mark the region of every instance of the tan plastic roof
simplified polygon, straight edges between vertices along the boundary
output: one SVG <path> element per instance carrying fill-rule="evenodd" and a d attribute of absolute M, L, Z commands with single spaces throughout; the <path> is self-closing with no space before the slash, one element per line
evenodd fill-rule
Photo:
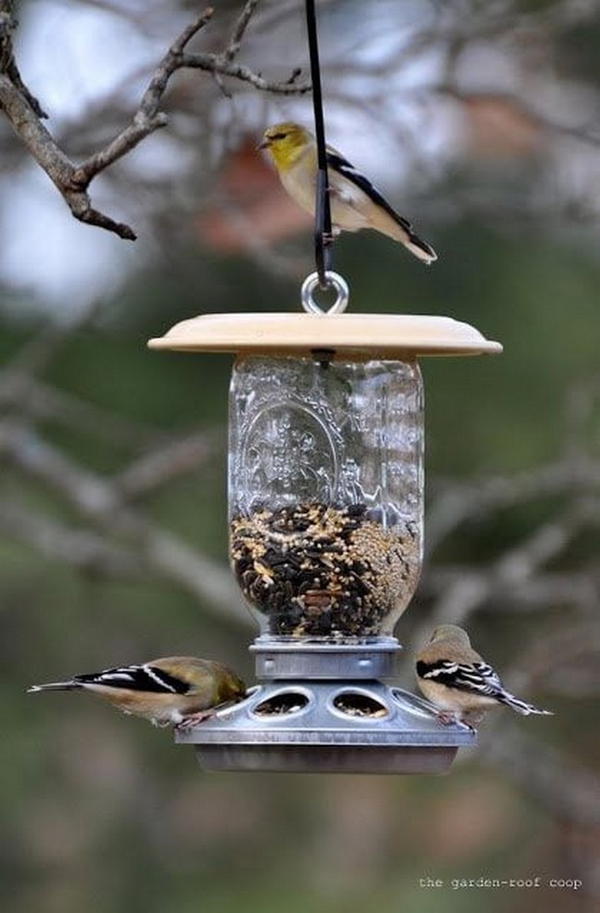
<path fill-rule="evenodd" d="M 162 337 L 149 340 L 148 347 L 155 349 L 201 352 L 261 352 L 265 353 L 288 352 L 305 352 L 316 349 L 332 349 L 349 353 L 393 356 L 410 355 L 456 355 L 495 354 L 503 351 L 500 343 L 488 340 L 474 327 L 447 317 L 412 315 L 392 315 L 352 314 L 318 315 L 299 313 L 238 313 L 234 314 L 206 314 L 177 323 Z"/>

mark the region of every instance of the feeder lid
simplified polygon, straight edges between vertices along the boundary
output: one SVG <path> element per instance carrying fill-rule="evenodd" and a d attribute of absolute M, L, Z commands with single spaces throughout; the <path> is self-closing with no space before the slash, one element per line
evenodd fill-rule
<path fill-rule="evenodd" d="M 177 323 L 163 337 L 150 339 L 147 345 L 153 349 L 211 352 L 306 352 L 317 349 L 333 349 L 349 352 L 398 356 L 402 354 L 423 355 L 457 355 L 494 354 L 503 351 L 500 343 L 488 340 L 471 325 L 447 317 L 417 315 L 345 314 L 263 313 L 206 314 Z"/>

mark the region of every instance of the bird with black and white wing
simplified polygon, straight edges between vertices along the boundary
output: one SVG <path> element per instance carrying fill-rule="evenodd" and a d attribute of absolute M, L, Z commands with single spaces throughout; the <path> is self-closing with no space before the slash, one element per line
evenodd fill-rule
<path fill-rule="evenodd" d="M 218 707 L 244 699 L 246 687 L 242 680 L 228 667 L 216 661 L 184 656 L 172 656 L 157 659 L 141 664 L 111 668 L 95 673 L 79 674 L 65 681 L 31 686 L 27 692 L 74 690 L 88 692 L 105 700 L 123 712 L 144 718 L 159 726 L 174 725 L 183 729 L 194 725 L 214 714 Z"/>
<path fill-rule="evenodd" d="M 523 715 L 552 715 L 551 711 L 540 709 L 516 697 L 505 689 L 498 674 L 471 646 L 467 632 L 455 625 L 448 624 L 437 627 L 433 632 L 429 641 L 416 657 L 416 672 L 418 685 L 423 694 L 438 710 L 438 718 L 443 723 L 462 722 L 472 727 L 478 725 L 488 709 L 504 705 Z"/>

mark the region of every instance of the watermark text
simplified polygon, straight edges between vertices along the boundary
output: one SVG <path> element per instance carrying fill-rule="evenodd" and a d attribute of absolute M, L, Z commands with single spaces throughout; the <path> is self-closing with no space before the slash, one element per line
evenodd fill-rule
<path fill-rule="evenodd" d="M 449 888 L 453 890 L 486 889 L 535 889 L 544 887 L 548 888 L 577 891 L 584 887 L 581 879 L 565 877 L 555 878 L 536 875 L 522 878 L 494 878 L 482 876 L 475 878 L 440 878 L 426 875 L 418 879 L 419 887 L 425 889 L 436 889 Z"/>

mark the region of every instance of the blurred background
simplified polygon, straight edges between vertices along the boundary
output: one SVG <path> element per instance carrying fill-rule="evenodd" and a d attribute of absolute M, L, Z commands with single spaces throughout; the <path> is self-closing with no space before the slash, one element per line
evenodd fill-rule
<path fill-rule="evenodd" d="M 9 913 L 189 913 L 197 909 L 269 911 L 500 913 L 595 911 L 600 903 L 599 657 L 600 371 L 598 222 L 600 218 L 600 3 L 590 0 L 453 0 L 442 2 L 320 0 L 318 6 L 328 139 L 374 179 L 438 252 L 440 260 L 429 270 L 382 236 L 344 235 L 335 248 L 335 267 L 350 281 L 354 311 L 446 314 L 471 323 L 506 347 L 502 358 L 424 361 L 427 402 L 427 557 L 420 589 L 396 632 L 405 647 L 401 678 L 412 689 L 412 654 L 439 620 L 461 622 L 513 691 L 557 712 L 553 718 L 521 718 L 500 712 L 480 730 L 480 749 L 463 753 L 447 778 L 203 774 L 191 749 L 173 747 L 172 736 L 77 695 L 25 696 L 28 684 L 166 654 L 189 653 L 224 659 L 252 681 L 247 645 L 255 629 L 227 570 L 225 466 L 229 357 L 149 353 L 145 341 L 198 312 L 297 309 L 300 282 L 313 267 L 310 221 L 284 196 L 270 167 L 253 148 L 266 125 L 286 118 L 312 123 L 310 96 L 278 96 L 192 70 L 176 73 L 163 103 L 171 123 L 105 172 L 91 188 L 97 205 L 137 228 L 135 244 L 74 220 L 57 192 L 0 117 L 0 461 L 0 609 L 2 624 L 2 908 Z M 188 0 L 31 0 L 19 4 L 15 52 L 23 78 L 51 116 L 47 126 L 76 161 L 95 151 L 125 125 L 164 50 L 201 8 Z M 286 79 L 296 66 L 309 78 L 302 0 L 262 0 L 250 24 L 238 59 L 270 79 Z M 217 2 L 215 15 L 193 47 L 216 52 L 224 46 L 241 2 Z M 545 888 L 453 889 L 452 878 L 533 878 Z M 549 878 L 582 880 L 581 890 L 548 887 Z M 426 877 L 444 879 L 444 888 L 422 888 Z"/>

